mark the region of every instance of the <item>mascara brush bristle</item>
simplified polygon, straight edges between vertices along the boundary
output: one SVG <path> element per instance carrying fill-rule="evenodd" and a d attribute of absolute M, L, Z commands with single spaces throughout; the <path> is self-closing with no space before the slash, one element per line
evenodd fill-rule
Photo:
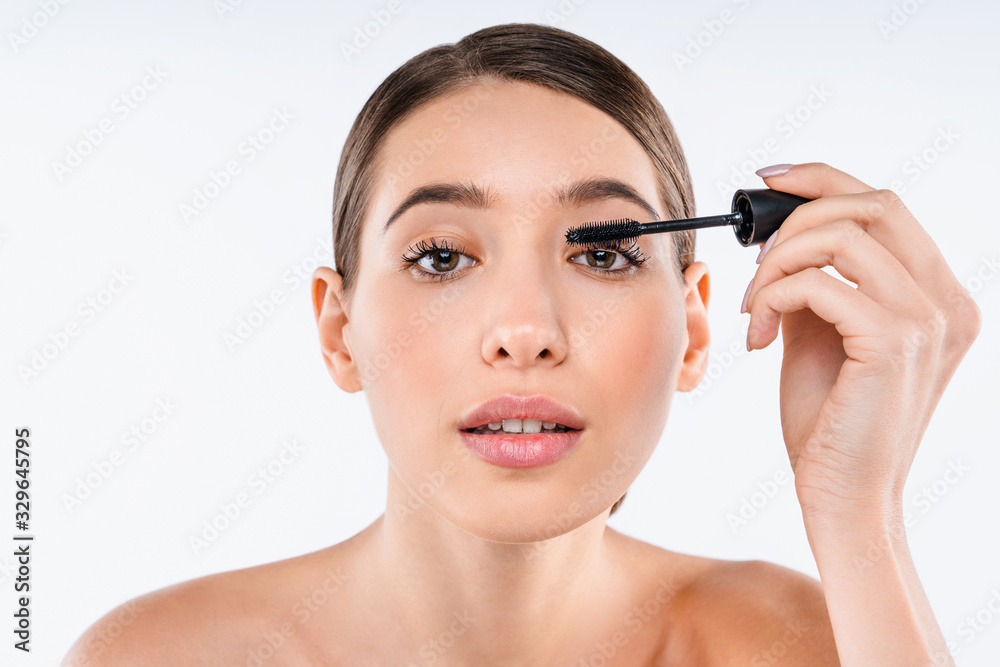
<path fill-rule="evenodd" d="M 588 223 L 568 230 L 566 234 L 566 240 L 568 244 L 593 246 L 614 245 L 621 243 L 629 244 L 635 241 L 641 234 L 641 224 L 633 219 L 621 219 Z"/>

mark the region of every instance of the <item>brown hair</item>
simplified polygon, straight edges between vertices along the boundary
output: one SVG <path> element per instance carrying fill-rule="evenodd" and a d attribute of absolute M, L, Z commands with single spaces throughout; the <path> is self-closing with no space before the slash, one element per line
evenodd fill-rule
<path fill-rule="evenodd" d="M 623 126 L 641 145 L 651 159 L 658 177 L 658 194 L 668 218 L 695 217 L 694 195 L 687 164 L 669 118 L 646 84 L 629 67 L 601 46 L 565 30 L 536 24 L 506 24 L 485 28 L 469 35 L 454 44 L 439 45 L 416 55 L 388 76 L 365 103 L 348 134 L 334 183 L 333 238 L 335 268 L 342 278 L 342 299 L 349 304 L 359 271 L 361 229 L 383 166 L 379 149 L 392 128 L 420 106 L 440 96 L 483 80 L 527 82 L 568 93 L 598 108 Z M 694 258 L 695 231 L 672 232 L 678 271 L 683 271 Z M 624 494 L 612 507 L 612 515 L 624 499 Z"/>

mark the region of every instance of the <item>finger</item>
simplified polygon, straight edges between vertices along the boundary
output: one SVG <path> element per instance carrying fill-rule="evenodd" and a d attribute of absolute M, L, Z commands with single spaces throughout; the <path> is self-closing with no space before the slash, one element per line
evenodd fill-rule
<path fill-rule="evenodd" d="M 839 218 L 854 220 L 873 238 L 899 261 L 913 279 L 933 301 L 942 307 L 961 286 L 935 242 L 891 190 L 875 190 L 871 192 L 829 196 L 799 205 L 780 226 L 767 254 L 784 241 L 805 230 L 814 228 Z"/>
<path fill-rule="evenodd" d="M 789 170 L 779 175 L 762 177 L 769 188 L 813 199 L 833 195 L 870 192 L 875 189 L 856 178 L 827 164 L 818 162 L 793 165 Z"/>
<path fill-rule="evenodd" d="M 842 276 L 858 285 L 858 290 L 889 310 L 907 313 L 926 312 L 931 305 L 930 300 L 899 260 L 855 222 L 849 219 L 841 218 L 794 234 L 780 244 L 775 244 L 765 255 L 754 277 L 747 303 L 752 305 L 755 293 L 774 282 L 810 267 L 833 266 Z"/>
<path fill-rule="evenodd" d="M 807 308 L 813 311 L 817 316 L 834 325 L 842 337 L 879 336 L 878 323 L 885 321 L 891 316 L 868 296 L 818 268 L 810 267 L 771 283 L 758 291 L 752 309 L 747 338 L 748 349 L 762 348 L 770 344 L 777 335 L 782 313 L 793 312 Z"/>

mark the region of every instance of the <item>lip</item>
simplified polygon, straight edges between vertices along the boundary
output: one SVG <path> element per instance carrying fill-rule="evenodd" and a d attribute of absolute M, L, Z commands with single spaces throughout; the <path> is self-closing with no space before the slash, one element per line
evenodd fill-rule
<path fill-rule="evenodd" d="M 584 422 L 574 409 L 542 394 L 523 395 L 507 393 L 489 399 L 472 408 L 460 422 L 460 433 L 464 445 L 485 461 L 507 468 L 528 468 L 549 465 L 563 458 L 577 445 L 581 438 Z M 516 434 L 478 434 L 467 431 L 481 425 L 499 421 L 504 418 L 534 419 L 562 424 L 572 430 L 558 433 Z"/>
<path fill-rule="evenodd" d="M 472 429 L 484 424 L 499 421 L 504 418 L 533 419 L 559 423 L 571 429 L 580 430 L 584 429 L 584 422 L 575 410 L 547 396 L 541 394 L 523 395 L 507 393 L 489 399 L 472 408 L 460 422 L 459 429 Z M 503 437 L 490 435 L 485 437 Z M 532 436 L 522 436 L 527 439 Z"/>
<path fill-rule="evenodd" d="M 501 435 L 479 434 L 464 431 L 460 433 L 464 445 L 484 460 L 490 463 L 507 468 L 533 468 L 551 464 L 561 459 L 574 449 L 582 437 L 583 430 L 576 430 L 559 433 L 519 434 L 505 434 Z"/>

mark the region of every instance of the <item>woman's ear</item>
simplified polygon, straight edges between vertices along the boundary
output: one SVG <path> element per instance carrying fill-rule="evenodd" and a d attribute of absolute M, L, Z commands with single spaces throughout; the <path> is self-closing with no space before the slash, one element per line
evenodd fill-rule
<path fill-rule="evenodd" d="M 690 391 L 697 387 L 703 377 L 707 367 L 710 339 L 707 312 L 710 290 L 707 264 L 700 262 L 694 262 L 684 271 L 685 283 L 685 302 L 688 344 L 685 350 L 677 387 L 677 391 Z"/>
<path fill-rule="evenodd" d="M 331 376 L 339 387 L 349 393 L 360 391 L 362 387 L 356 361 L 351 350 L 348 333 L 349 323 L 342 298 L 342 275 L 328 267 L 319 267 L 314 271 L 312 287 L 312 297 L 319 333 L 320 346 L 325 363 Z"/>

